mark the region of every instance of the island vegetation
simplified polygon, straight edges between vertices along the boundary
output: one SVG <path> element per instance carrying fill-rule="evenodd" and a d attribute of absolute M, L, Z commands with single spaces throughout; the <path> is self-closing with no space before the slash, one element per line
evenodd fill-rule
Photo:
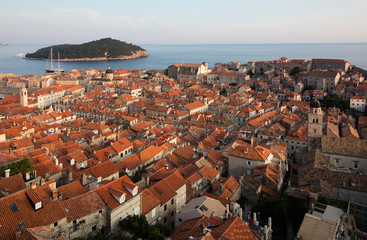
<path fill-rule="evenodd" d="M 146 50 L 134 44 L 109 38 L 106 38 L 82 44 L 70 44 L 56 45 L 42 48 L 33 53 L 29 53 L 24 56 L 28 59 L 41 59 L 45 60 L 49 58 L 51 47 L 53 50 L 53 59 L 57 59 L 59 54 L 60 61 L 77 61 L 100 60 L 115 60 L 130 59 L 140 57 L 146 57 L 147 53 Z"/>

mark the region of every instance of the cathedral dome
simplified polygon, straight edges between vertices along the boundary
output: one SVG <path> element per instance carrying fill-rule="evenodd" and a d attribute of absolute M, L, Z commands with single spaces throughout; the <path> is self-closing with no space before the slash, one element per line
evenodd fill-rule
<path fill-rule="evenodd" d="M 313 99 L 312 101 L 311 99 L 310 106 L 312 108 L 321 108 L 321 104 L 317 99 Z"/>
<path fill-rule="evenodd" d="M 109 65 L 107 71 L 106 69 L 106 74 L 110 73 L 114 73 L 113 72 L 110 67 Z"/>

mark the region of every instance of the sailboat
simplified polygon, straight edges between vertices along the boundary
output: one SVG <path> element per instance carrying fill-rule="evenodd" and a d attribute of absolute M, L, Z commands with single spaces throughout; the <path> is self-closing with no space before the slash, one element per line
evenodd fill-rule
<path fill-rule="evenodd" d="M 50 59 L 49 57 L 50 63 L 50 67 L 48 67 L 48 62 L 47 62 L 45 71 L 48 72 L 64 72 L 64 68 L 63 70 L 60 66 L 60 63 L 59 58 L 60 60 L 59 53 L 58 54 L 58 67 L 56 68 L 53 67 L 53 50 L 51 47 L 50 55 Z"/>

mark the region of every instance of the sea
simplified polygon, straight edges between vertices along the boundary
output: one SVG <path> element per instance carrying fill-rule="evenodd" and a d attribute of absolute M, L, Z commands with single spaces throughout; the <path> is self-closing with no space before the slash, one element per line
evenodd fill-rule
<path fill-rule="evenodd" d="M 303 59 L 310 60 L 313 58 L 321 58 L 344 59 L 348 61 L 352 64 L 363 69 L 367 69 L 367 43 L 313 43 L 311 44 L 153 44 L 145 44 L 139 45 L 148 51 L 148 57 L 130 60 L 112 61 L 67 62 L 60 62 L 61 67 L 67 71 L 74 69 L 83 70 L 90 68 L 105 70 L 110 65 L 111 69 L 130 69 L 163 70 L 175 63 L 197 63 L 208 62 L 209 67 L 213 67 L 216 62 L 225 62 L 236 61 L 245 64 L 250 61 L 276 60 L 284 56 L 290 59 Z M 46 44 L 42 45 L 18 45 L 0 46 L 0 73 L 12 73 L 16 75 L 35 75 L 44 74 L 47 61 L 41 60 L 27 60 L 18 55 L 22 53 L 32 53 L 41 48 L 51 46 Z"/>

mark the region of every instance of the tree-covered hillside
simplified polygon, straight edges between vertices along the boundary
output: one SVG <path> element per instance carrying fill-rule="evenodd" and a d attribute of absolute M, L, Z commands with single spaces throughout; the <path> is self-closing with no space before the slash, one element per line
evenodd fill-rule
<path fill-rule="evenodd" d="M 129 56 L 138 51 L 145 51 L 144 49 L 136 45 L 113 39 L 109 38 L 106 38 L 94 41 L 77 45 L 75 44 L 71 44 L 57 45 L 48 47 L 42 48 L 38 50 L 34 53 L 30 53 L 26 54 L 26 58 L 43 59 L 48 59 L 50 54 L 51 47 L 53 48 L 53 58 L 57 60 L 57 53 L 61 54 L 60 55 L 60 59 L 68 59 L 91 58 L 99 58 L 103 57 L 112 58 L 117 58 L 125 56 Z"/>

